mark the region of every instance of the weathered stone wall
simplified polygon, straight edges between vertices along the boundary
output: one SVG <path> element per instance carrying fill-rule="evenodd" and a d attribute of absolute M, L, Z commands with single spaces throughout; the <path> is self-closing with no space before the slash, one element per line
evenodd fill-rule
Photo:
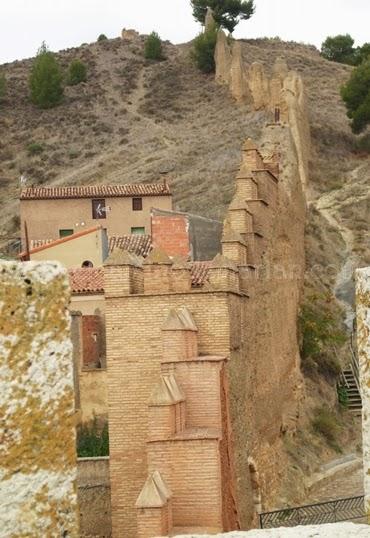
<path fill-rule="evenodd" d="M 358 353 L 359 358 L 362 404 L 363 446 L 364 474 L 365 508 L 369 523 L 370 523 L 370 267 L 361 269 L 356 272 L 357 282 L 356 292 L 357 314 Z"/>
<path fill-rule="evenodd" d="M 0 454 L 0 536 L 6 538 L 25 536 L 38 538 L 42 536 L 58 537 L 64 536 L 79 537 L 76 489 L 76 466 L 72 347 L 69 336 L 70 320 L 67 308 L 69 301 L 68 279 L 65 270 L 57 263 L 27 263 L 1 262 L 0 304 L 0 428 L 1 437 Z"/>

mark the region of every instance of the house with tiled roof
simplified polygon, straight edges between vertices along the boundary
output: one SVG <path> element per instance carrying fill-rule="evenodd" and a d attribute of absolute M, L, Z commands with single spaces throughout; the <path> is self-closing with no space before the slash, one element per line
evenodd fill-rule
<path fill-rule="evenodd" d="M 54 260 L 58 261 L 68 268 L 93 267 L 97 267 L 101 266 L 108 255 L 108 238 L 105 230 L 100 225 L 81 230 L 71 235 L 54 240 L 49 240 L 32 242 L 32 248 L 26 248 L 19 256 L 21 260 L 42 261 Z"/>
<path fill-rule="evenodd" d="M 154 207 L 165 210 L 172 210 L 172 194 L 166 181 L 161 183 L 112 185 L 63 186 L 45 187 L 29 187 L 22 190 L 20 197 L 20 209 L 22 245 L 26 250 L 26 234 L 30 243 L 43 241 L 56 240 L 94 226 L 99 225 L 107 231 L 108 237 L 138 234 L 143 235 L 151 235 L 151 208 Z"/>

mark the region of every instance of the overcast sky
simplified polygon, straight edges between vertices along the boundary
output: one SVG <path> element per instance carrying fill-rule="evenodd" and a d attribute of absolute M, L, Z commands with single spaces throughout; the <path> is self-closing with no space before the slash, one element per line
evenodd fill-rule
<path fill-rule="evenodd" d="M 0 0 L 0 63 L 33 56 L 44 39 L 53 51 L 96 40 L 99 33 L 104 33 L 110 38 L 117 37 L 123 27 L 136 29 L 145 34 L 155 29 L 162 38 L 177 43 L 188 41 L 199 31 L 199 25 L 193 20 L 189 0 Z M 235 37 L 248 37 L 279 36 L 283 39 L 312 43 L 319 47 L 326 36 L 349 32 L 355 39 L 357 45 L 370 40 L 370 0 L 255 0 L 256 14 L 248 21 L 242 21 L 234 33 Z"/>

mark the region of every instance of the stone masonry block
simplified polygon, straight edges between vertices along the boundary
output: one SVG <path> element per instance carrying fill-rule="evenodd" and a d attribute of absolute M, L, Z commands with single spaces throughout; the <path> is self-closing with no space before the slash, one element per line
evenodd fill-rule
<path fill-rule="evenodd" d="M 0 462 L 0 537 L 7 538 L 25 536 L 30 538 L 70 536 L 79 537 L 76 490 L 76 468 L 72 345 L 70 339 L 70 318 L 68 313 L 69 289 L 66 271 L 57 263 L 29 263 L 2 262 L 0 266 L 1 272 L 0 301 Z"/>

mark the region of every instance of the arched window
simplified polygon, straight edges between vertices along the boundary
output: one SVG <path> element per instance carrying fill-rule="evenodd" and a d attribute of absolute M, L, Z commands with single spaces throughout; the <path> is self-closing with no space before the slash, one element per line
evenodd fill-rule
<path fill-rule="evenodd" d="M 86 268 L 91 268 L 93 267 L 93 263 L 91 262 L 92 261 L 86 260 L 83 262 L 81 267 Z"/>

